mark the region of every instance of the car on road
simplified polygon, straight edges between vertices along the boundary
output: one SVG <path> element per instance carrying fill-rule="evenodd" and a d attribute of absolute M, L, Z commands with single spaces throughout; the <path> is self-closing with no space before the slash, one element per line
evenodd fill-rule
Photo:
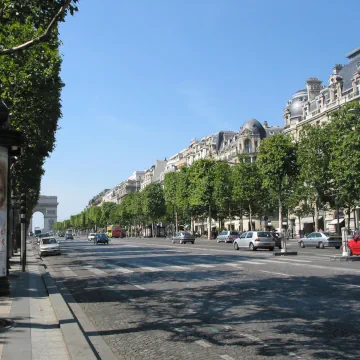
<path fill-rule="evenodd" d="M 38 234 L 37 239 L 37 244 L 40 244 L 40 240 L 43 238 L 50 237 L 49 233 L 40 233 L 42 234 Z"/>
<path fill-rule="evenodd" d="M 249 232 L 244 232 L 241 236 L 234 240 L 234 250 L 238 250 L 241 248 L 246 248 L 252 251 L 259 249 L 268 249 L 269 251 L 273 251 L 275 246 L 275 241 L 270 231 L 247 231 Z"/>
<path fill-rule="evenodd" d="M 306 237 L 302 238 L 298 240 L 298 243 L 301 248 L 310 247 L 314 247 L 318 248 L 323 249 L 326 247 L 335 247 L 336 249 L 340 249 L 342 242 L 342 237 L 334 233 L 324 232 L 312 232 Z"/>
<path fill-rule="evenodd" d="M 356 235 L 352 238 L 353 239 L 348 240 L 348 252 L 350 256 L 355 255 L 360 255 L 360 234 Z"/>
<path fill-rule="evenodd" d="M 100 243 L 107 244 L 109 244 L 109 240 L 107 234 L 103 233 L 100 233 L 96 234 L 96 235 L 94 239 L 94 244 L 96 244 L 96 245 Z"/>
<path fill-rule="evenodd" d="M 50 254 L 60 255 L 61 253 L 60 246 L 56 239 L 52 237 L 44 237 L 46 238 L 41 238 L 39 248 L 39 254 L 41 257 L 45 255 L 52 255 Z"/>
<path fill-rule="evenodd" d="M 58 235 L 60 237 L 64 237 L 65 235 L 65 233 L 61 232 L 59 232 Z"/>
<path fill-rule="evenodd" d="M 227 243 L 228 242 L 232 243 L 235 239 L 239 237 L 239 232 L 235 231 L 221 231 L 219 235 L 218 235 L 216 239 L 218 243 L 223 242 Z"/>
<path fill-rule="evenodd" d="M 66 241 L 67 240 L 73 240 L 74 239 L 72 234 L 68 233 L 66 233 L 64 237 Z"/>
<path fill-rule="evenodd" d="M 96 233 L 89 233 L 88 237 L 88 241 L 94 241 L 95 237 L 96 237 Z"/>
<path fill-rule="evenodd" d="M 172 243 L 174 243 L 178 242 L 181 244 L 185 244 L 189 242 L 190 243 L 194 244 L 195 242 L 195 236 L 189 232 L 183 231 L 176 233 L 175 236 L 172 237 Z"/>

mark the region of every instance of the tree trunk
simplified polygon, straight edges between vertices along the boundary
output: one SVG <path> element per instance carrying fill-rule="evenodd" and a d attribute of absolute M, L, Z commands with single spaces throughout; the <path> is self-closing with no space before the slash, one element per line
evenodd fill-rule
<path fill-rule="evenodd" d="M 357 228 L 356 219 L 356 206 L 354 206 L 353 213 L 354 230 L 358 229 Z"/>
<path fill-rule="evenodd" d="M 154 228 L 154 224 L 153 222 L 151 226 L 152 226 L 151 230 L 152 228 L 152 237 L 154 238 L 155 237 Z"/>
<path fill-rule="evenodd" d="M 250 227 L 250 231 L 251 231 L 253 230 L 252 225 L 252 209 L 250 204 L 249 207 L 249 217 Z"/>
<path fill-rule="evenodd" d="M 348 210 L 348 229 L 350 229 L 350 218 L 351 212 L 351 208 L 349 205 Z"/>
<path fill-rule="evenodd" d="M 175 212 L 175 231 L 177 234 L 178 230 L 178 214 L 176 210 Z"/>
<path fill-rule="evenodd" d="M 232 222 L 231 215 L 230 206 L 229 209 L 229 229 L 231 232 L 232 228 Z"/>
<path fill-rule="evenodd" d="M 319 230 L 319 216 L 318 201 L 318 197 L 316 197 L 315 202 L 315 232 L 318 232 Z"/>
<path fill-rule="evenodd" d="M 211 233 L 212 231 L 211 226 L 212 220 L 211 215 L 212 217 L 211 212 L 211 207 L 209 204 L 208 213 L 208 240 L 211 240 Z"/>
<path fill-rule="evenodd" d="M 286 252 L 286 243 L 284 231 L 282 229 L 283 220 L 282 207 L 281 194 L 279 194 L 279 228 L 281 236 L 282 242 L 282 247 L 281 251 L 284 252 Z"/>

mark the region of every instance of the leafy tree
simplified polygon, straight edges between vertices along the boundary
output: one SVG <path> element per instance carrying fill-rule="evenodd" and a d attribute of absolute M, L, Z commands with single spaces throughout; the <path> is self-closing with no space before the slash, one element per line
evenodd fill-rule
<path fill-rule="evenodd" d="M 189 190 L 189 204 L 193 207 L 207 210 L 208 220 L 208 239 L 211 240 L 211 222 L 212 218 L 215 213 L 215 208 L 216 206 L 214 192 L 215 163 L 213 159 L 202 159 L 194 162 L 190 167 L 188 171 Z"/>
<path fill-rule="evenodd" d="M 104 202 L 101 207 L 102 217 L 104 219 L 103 224 L 104 222 L 104 226 L 109 224 L 111 223 L 110 218 L 110 216 L 112 212 L 116 207 L 116 204 L 112 202 Z"/>
<path fill-rule="evenodd" d="M 358 204 L 360 199 L 360 183 L 358 175 L 360 171 L 360 105 L 358 102 L 352 102 L 345 105 L 338 110 L 331 114 L 331 122 L 329 123 L 331 143 L 331 157 L 329 165 L 332 176 L 334 179 L 334 183 L 333 203 L 337 202 L 344 205 L 348 208 L 348 224 L 350 224 L 350 212 L 351 208 Z"/>
<path fill-rule="evenodd" d="M 164 189 L 165 203 L 167 207 L 170 211 L 172 217 L 173 217 L 175 225 L 175 230 L 177 233 L 178 229 L 178 219 L 177 198 L 176 196 L 178 183 L 179 181 L 179 173 L 175 172 L 170 172 L 165 174 L 164 181 Z"/>
<path fill-rule="evenodd" d="M 281 133 L 272 136 L 262 141 L 260 145 L 257 160 L 259 171 L 262 176 L 262 183 L 265 189 L 268 189 L 278 199 L 279 213 L 279 226 L 282 227 L 283 219 L 283 202 L 286 198 L 286 191 L 294 180 L 297 174 L 296 159 L 296 145 L 291 140 L 291 138 Z"/>
<path fill-rule="evenodd" d="M 300 139 L 297 150 L 297 163 L 299 171 L 299 180 L 303 195 L 300 200 L 304 200 L 307 203 L 314 203 L 315 227 L 315 231 L 319 231 L 319 209 L 326 200 L 326 195 L 328 190 L 333 182 L 330 171 L 329 166 L 331 151 L 331 144 L 329 136 L 329 130 L 327 126 L 322 127 L 316 126 L 305 126 L 301 132 Z"/>
<path fill-rule="evenodd" d="M 194 206 L 190 206 L 189 199 L 189 167 L 182 166 L 177 174 L 176 198 L 176 206 L 179 218 L 182 223 L 185 223 L 189 221 L 189 215 L 190 219 L 198 214 Z"/>

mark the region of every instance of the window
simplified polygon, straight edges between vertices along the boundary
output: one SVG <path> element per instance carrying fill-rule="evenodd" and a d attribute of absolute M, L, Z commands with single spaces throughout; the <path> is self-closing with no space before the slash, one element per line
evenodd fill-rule
<path fill-rule="evenodd" d="M 316 236 L 313 236 L 316 234 L 312 233 L 308 235 L 308 238 L 312 238 Z"/>
<path fill-rule="evenodd" d="M 253 234 L 252 232 L 248 232 L 246 238 L 252 238 Z"/>
<path fill-rule="evenodd" d="M 239 237 L 242 238 L 246 238 L 246 234 L 248 233 L 244 233 Z"/>
<path fill-rule="evenodd" d="M 223 231 L 219 234 L 222 235 L 226 235 L 228 233 L 225 231 Z"/>
<path fill-rule="evenodd" d="M 271 238 L 272 236 L 270 232 L 259 232 L 257 233 L 258 237 L 262 237 Z"/>
<path fill-rule="evenodd" d="M 233 235 L 237 236 L 238 234 L 238 232 L 234 231 L 233 230 L 230 234 L 231 235 Z"/>

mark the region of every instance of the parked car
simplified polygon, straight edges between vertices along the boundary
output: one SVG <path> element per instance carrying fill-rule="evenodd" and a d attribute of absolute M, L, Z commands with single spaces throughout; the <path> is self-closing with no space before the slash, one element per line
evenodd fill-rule
<path fill-rule="evenodd" d="M 55 254 L 60 255 L 61 253 L 60 246 L 56 239 L 52 237 L 45 237 L 47 238 L 43 238 L 40 240 L 39 251 L 39 255 L 42 256 L 46 255 Z"/>
<path fill-rule="evenodd" d="M 282 244 L 281 237 L 280 233 L 276 232 L 271 232 L 271 233 L 273 237 L 275 242 L 275 246 L 279 248 L 280 249 L 282 249 Z"/>
<path fill-rule="evenodd" d="M 338 235 L 333 233 L 325 232 L 312 232 L 306 237 L 302 238 L 298 240 L 298 243 L 300 247 L 305 248 L 306 246 L 310 247 L 314 247 L 318 248 L 323 249 L 326 247 L 335 247 L 336 249 L 340 249 L 342 242 L 342 238 Z"/>
<path fill-rule="evenodd" d="M 218 235 L 216 239 L 218 243 L 223 242 L 228 243 L 226 242 L 230 242 L 232 243 L 235 239 L 239 237 L 239 232 L 235 231 L 221 231 L 219 235 Z"/>
<path fill-rule="evenodd" d="M 191 232 L 182 231 L 177 233 L 172 238 L 172 243 L 174 243 L 178 242 L 181 244 L 185 244 L 188 242 L 192 243 L 193 245 L 195 242 L 195 236 L 190 233 Z"/>
<path fill-rule="evenodd" d="M 72 234 L 68 233 L 66 233 L 64 237 L 66 241 L 67 240 L 73 240 L 74 239 Z"/>
<path fill-rule="evenodd" d="M 100 233 L 96 234 L 96 235 L 94 239 L 94 244 L 96 244 L 96 245 L 100 243 L 107 244 L 109 244 L 109 240 L 107 234 L 103 233 Z"/>
<path fill-rule="evenodd" d="M 89 233 L 88 237 L 88 241 L 94 241 L 95 237 L 96 237 L 96 233 Z"/>
<path fill-rule="evenodd" d="M 268 249 L 269 251 L 273 251 L 275 246 L 275 241 L 270 231 L 247 231 L 249 232 L 244 232 L 241 236 L 234 240 L 234 249 L 239 251 L 239 248 L 246 248 L 252 251 L 259 249 Z"/>
<path fill-rule="evenodd" d="M 38 234 L 37 239 L 37 244 L 40 244 L 40 240 L 43 238 L 50 237 L 49 233 L 40 233 L 42 234 Z"/>
<path fill-rule="evenodd" d="M 350 256 L 353 255 L 360 255 L 360 234 L 356 235 L 352 238 L 353 239 L 348 240 L 348 252 Z"/>
<path fill-rule="evenodd" d="M 64 237 L 65 235 L 65 233 L 61 232 L 59 232 L 58 235 L 60 237 Z"/>

